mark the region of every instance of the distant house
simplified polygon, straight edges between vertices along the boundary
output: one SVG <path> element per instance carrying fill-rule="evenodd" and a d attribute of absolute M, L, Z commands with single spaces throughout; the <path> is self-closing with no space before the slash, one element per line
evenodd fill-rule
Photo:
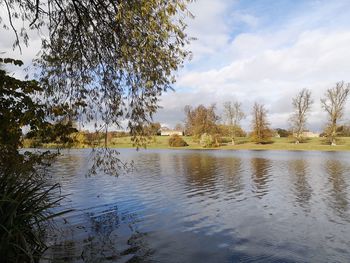
<path fill-rule="evenodd" d="M 321 136 L 319 135 L 321 134 L 308 131 L 306 131 L 302 133 L 302 137 L 311 138 L 316 138 Z"/>
<path fill-rule="evenodd" d="M 162 127 L 160 130 L 161 137 L 162 136 L 167 136 L 176 135 L 183 136 L 184 134 L 184 132 L 182 131 L 172 130 L 166 127 Z"/>
<path fill-rule="evenodd" d="M 308 138 L 315 138 L 320 137 L 320 134 L 319 133 L 315 133 L 310 131 L 304 131 L 301 135 L 301 137 Z"/>
<path fill-rule="evenodd" d="M 174 134 L 181 136 L 182 136 L 185 134 L 181 131 L 170 130 L 166 131 L 161 131 L 161 136 L 167 136 L 176 135 Z"/>

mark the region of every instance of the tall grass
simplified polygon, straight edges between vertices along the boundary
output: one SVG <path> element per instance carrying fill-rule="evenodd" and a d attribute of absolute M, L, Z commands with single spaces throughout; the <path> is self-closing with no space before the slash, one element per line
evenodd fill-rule
<path fill-rule="evenodd" d="M 38 162 L 38 156 L 32 155 L 24 157 L 20 154 L 1 152 L 0 157 L 1 166 L 0 173 L 0 255 L 1 262 L 38 262 L 42 254 L 46 250 L 45 239 L 45 231 L 50 223 L 50 219 L 61 214 L 50 212 L 52 208 L 57 206 L 62 198 L 59 194 L 59 185 L 49 183 L 45 174 L 45 169 L 38 168 L 43 164 Z"/>

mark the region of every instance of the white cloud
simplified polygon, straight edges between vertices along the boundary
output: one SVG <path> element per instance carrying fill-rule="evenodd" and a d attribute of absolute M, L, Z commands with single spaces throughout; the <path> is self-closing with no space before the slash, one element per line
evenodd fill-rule
<path fill-rule="evenodd" d="M 192 42 L 190 48 L 194 55 L 194 60 L 197 60 L 207 55 L 213 54 L 222 48 L 226 46 L 229 41 L 229 35 L 230 29 L 225 19 L 224 13 L 229 10 L 229 6 L 234 3 L 223 0 L 218 0 L 214 1 L 210 0 L 201 0 L 191 4 L 188 8 L 195 17 L 196 18 L 187 20 L 189 26 L 187 31 L 190 36 L 199 39 Z"/>
<path fill-rule="evenodd" d="M 40 33 L 36 30 L 29 30 L 27 31 L 29 38 L 29 45 L 27 46 L 21 41 L 21 51 L 19 47 L 13 48 L 13 44 L 16 40 L 16 36 L 9 24 L 8 15 L 5 7 L 1 5 L 0 16 L 3 20 L 0 27 L 5 24 L 10 28 L 7 30 L 0 28 L 0 53 L 1 57 L 7 57 L 21 60 L 25 63 L 21 68 L 16 66 L 7 66 L 8 70 L 12 73 L 17 77 L 22 78 L 28 73 L 23 70 L 32 64 L 32 60 L 36 58 L 41 48 L 41 38 L 43 34 L 43 30 Z M 13 22 L 15 28 L 19 32 L 22 26 L 23 26 L 23 22 L 16 18 Z"/>
<path fill-rule="evenodd" d="M 196 18 L 189 21 L 188 35 L 199 38 L 190 45 L 194 58 L 179 74 L 178 81 L 175 88 L 179 91 L 164 94 L 162 98 L 163 109 L 158 113 L 155 119 L 172 126 L 184 119 L 183 108 L 187 103 L 192 105 L 217 103 L 219 113 L 221 102 L 236 99 L 242 101 L 246 112 L 250 113 L 254 100 L 265 104 L 270 113 L 269 117 L 273 127 L 286 127 L 291 110 L 291 99 L 301 88 L 310 88 L 313 93 L 314 103 L 310 117 L 310 127 L 315 130 L 320 130 L 326 119 L 326 115 L 322 112 L 319 101 L 325 90 L 341 80 L 350 81 L 350 22 L 347 11 L 350 6 L 347 1 L 309 1 L 304 3 L 305 7 L 294 10 L 282 10 L 284 15 L 276 19 L 269 13 L 274 8 L 268 6 L 257 13 L 255 5 L 240 9 L 239 4 L 245 2 L 220 0 L 199 0 L 189 5 L 189 9 Z M 0 51 L 6 51 L 6 56 L 23 59 L 28 65 L 40 49 L 40 38 L 32 32 L 30 47 L 24 48 L 22 56 L 11 48 L 14 37 L 13 32 L 1 30 Z M 348 103 L 345 118 L 350 121 L 350 103 Z M 249 128 L 249 117 L 244 123 L 244 128 Z"/>
<path fill-rule="evenodd" d="M 216 102 L 220 105 L 224 100 L 237 99 L 243 102 L 248 113 L 255 100 L 265 104 L 269 110 L 271 123 L 275 127 L 288 127 L 288 118 L 292 109 L 291 104 L 291 99 L 301 88 L 308 88 L 312 90 L 315 103 L 310 118 L 310 127 L 316 130 L 321 130 L 326 117 L 322 112 L 319 101 L 326 88 L 332 87 L 338 81 L 342 80 L 349 81 L 350 71 L 350 52 L 347 52 L 350 41 L 350 30 L 331 31 L 318 29 L 310 31 L 301 32 L 293 44 L 276 48 L 274 42 L 269 47 L 270 35 L 237 36 L 233 42 L 236 46 L 240 39 L 245 39 L 239 56 L 228 65 L 220 68 L 203 71 L 192 70 L 183 74 L 179 79 L 177 86 L 189 88 L 190 92 L 183 91 L 173 94 L 168 94 L 163 97 L 163 104 L 172 110 L 182 112 L 184 104 L 208 104 Z M 350 110 L 348 106 L 346 114 L 349 118 Z M 247 120 L 244 127 L 250 127 Z M 259 47 L 255 47 L 254 43 L 258 43 Z"/>

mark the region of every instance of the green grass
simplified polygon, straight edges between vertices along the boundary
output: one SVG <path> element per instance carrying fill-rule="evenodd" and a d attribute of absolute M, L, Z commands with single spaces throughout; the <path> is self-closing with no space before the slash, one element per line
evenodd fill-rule
<path fill-rule="evenodd" d="M 242 137 L 237 139 L 235 146 L 230 143 L 224 144 L 218 147 L 205 148 L 201 147 L 198 140 L 197 141 L 189 136 L 184 136 L 183 138 L 188 144 L 188 146 L 182 147 L 170 147 L 168 144 L 169 136 L 155 136 L 149 140 L 146 148 L 151 149 L 206 149 L 229 150 L 280 150 L 303 151 L 350 151 L 350 137 L 342 137 L 338 138 L 338 146 L 332 146 L 327 143 L 325 138 L 308 138 L 305 143 L 295 144 L 292 138 L 272 138 L 273 143 L 269 144 L 258 144 L 251 142 L 250 138 Z M 109 142 L 108 147 L 113 148 L 135 148 L 131 140 L 131 137 L 121 137 L 117 138 L 114 138 Z M 71 145 L 70 148 L 91 148 L 91 146 L 85 144 L 79 145 Z M 49 148 L 57 148 L 58 145 L 54 144 L 44 144 L 40 147 Z M 104 147 L 102 140 L 100 146 Z M 227 137 L 225 141 L 230 141 Z"/>
<path fill-rule="evenodd" d="M 228 144 L 222 145 L 218 147 L 208 148 L 204 148 L 207 149 L 238 150 L 282 150 L 321 151 L 350 151 L 350 137 L 344 137 L 340 138 L 337 146 L 331 146 L 326 143 L 325 138 L 310 138 L 305 143 L 295 144 L 291 138 L 273 138 L 273 143 L 269 144 L 258 144 L 251 142 L 249 138 L 238 138 L 235 145 Z M 198 142 L 194 141 L 192 137 L 184 136 L 183 139 L 190 145 L 185 147 L 172 147 L 168 146 L 169 136 L 156 136 L 147 144 L 147 148 L 154 149 L 205 149 L 200 146 Z M 130 137 L 125 137 L 121 138 L 113 138 L 110 144 L 110 147 L 117 148 L 132 148 L 133 146 Z"/>

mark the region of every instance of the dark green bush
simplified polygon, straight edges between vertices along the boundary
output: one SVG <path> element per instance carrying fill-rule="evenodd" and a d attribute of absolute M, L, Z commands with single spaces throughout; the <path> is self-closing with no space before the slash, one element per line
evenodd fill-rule
<path fill-rule="evenodd" d="M 30 154 L 22 155 L 11 152 L 6 152 L 6 149 L 0 148 L 2 151 L 0 154 L 0 163 L 1 165 L 0 174 L 0 254 L 1 262 L 38 262 L 42 254 L 46 249 L 45 240 L 45 233 L 50 219 L 62 213 L 52 213 L 50 209 L 57 206 L 62 198 L 59 193 L 59 184 L 50 184 L 43 171 L 36 166 L 41 163 L 40 159 L 43 155 Z"/>
<path fill-rule="evenodd" d="M 188 146 L 187 142 L 182 139 L 181 136 L 174 134 L 176 135 L 172 135 L 169 139 L 169 146 L 174 147 L 181 147 Z"/>

